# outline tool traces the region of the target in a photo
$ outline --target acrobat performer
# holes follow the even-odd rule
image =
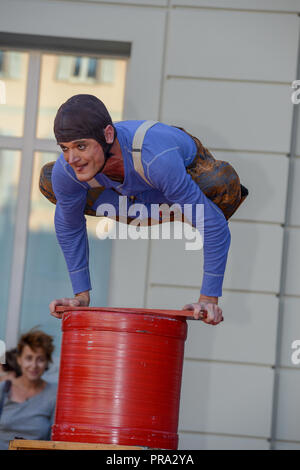
[[[51,314],[59,319],[62,315],[55,311],[56,306],[89,306],[91,286],[89,268],[88,241],[85,214],[95,216],[99,206],[104,203],[112,203],[118,215],[119,197],[127,196],[128,205],[139,204],[148,205],[162,203],[170,205],[176,204],[181,207],[184,221],[184,206],[204,205],[203,229],[204,251],[203,279],[199,300],[184,305],[183,309],[191,310],[195,319],[201,319],[207,323],[215,325],[223,320],[222,311],[218,304],[218,299],[222,294],[222,285],[230,242],[229,219],[247,196],[248,190],[240,184],[238,175],[229,163],[216,160],[197,138],[192,136],[183,129],[157,122],[132,120],[113,123],[110,115],[103,102],[93,95],[81,94],[72,97],[60,106],[55,117],[54,134],[62,152],[57,161],[46,164],[41,170],[40,190],[50,201],[56,204],[55,227],[57,238],[64,255],[73,289],[74,297],[53,300],[49,306]],[[191,224],[194,228],[199,226],[196,216],[197,211],[192,211]]]

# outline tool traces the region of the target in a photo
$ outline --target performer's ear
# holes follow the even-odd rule
[[[113,126],[109,124],[109,126],[108,124],[104,130],[104,134],[106,142],[109,144],[113,143],[115,134]]]

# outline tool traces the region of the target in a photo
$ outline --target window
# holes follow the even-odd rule
[[[14,233],[16,222],[16,215],[17,193],[20,175],[21,152],[1,148],[0,151],[0,257],[1,261],[0,266],[0,301],[1,305],[0,326],[0,338],[5,339],[6,316],[5,313],[7,311],[12,256],[13,252]]]
[[[2,84],[0,87],[0,136],[2,135],[16,137],[21,137],[23,133],[24,120],[25,100],[27,80],[29,54],[25,52],[5,51],[0,49],[0,80]],[[3,100],[3,93],[5,87],[5,100]]]
[[[19,330],[27,330],[36,324],[52,333],[59,345],[57,325],[48,314],[49,299],[62,295],[73,295],[64,259],[55,237],[53,219],[55,207],[40,194],[38,187],[38,179],[41,166],[46,162],[55,160],[57,148],[53,134],[53,121],[58,108],[64,101],[74,94],[87,93],[101,97],[109,109],[113,120],[122,120],[127,62],[127,58],[112,58],[115,62],[114,82],[108,87],[101,83],[101,58],[84,57],[77,54],[66,56],[54,53],[32,52],[18,52],[0,49],[0,81],[5,83],[7,94],[6,104],[0,106],[0,277],[3,281],[0,290],[1,311],[0,320],[0,337],[4,338],[6,329],[8,343],[15,344]],[[99,240],[96,235],[97,218],[92,217],[87,220],[90,249],[95,255],[90,258],[90,269],[94,284],[93,298],[96,304],[105,305],[107,296],[109,277],[111,240]],[[40,85],[32,87],[26,101],[26,88],[28,77]],[[20,261],[12,263],[15,250],[21,253]],[[7,138],[12,141],[14,150],[5,148]],[[27,139],[27,151],[22,154],[23,138]],[[30,212],[28,220],[27,207],[32,187]],[[32,170],[20,175],[20,164],[23,168]],[[37,123],[32,121],[36,119],[35,107],[38,99]],[[22,197],[16,198],[22,182]],[[36,136],[31,135],[33,125],[36,129]],[[28,119],[24,120],[26,102]],[[35,294],[32,298],[32,286],[35,286]],[[41,145],[45,152],[37,151]],[[17,213],[22,215],[16,218]]]
[[[101,60],[100,71],[100,81],[103,83],[114,83],[115,81],[115,70],[116,62],[115,60],[107,59],[103,59]]]
[[[80,82],[85,83],[96,82],[106,84],[114,84],[116,77],[116,59],[99,59],[91,57],[71,56],[59,56],[58,61],[56,75],[58,81]]]
[[[98,59],[89,57],[60,56],[58,59],[58,63],[56,77],[57,75],[57,80],[73,82],[77,81],[90,83],[90,82],[97,81]]]
[[[18,52],[11,52],[0,50],[0,77],[12,79],[20,79],[21,75],[22,59],[23,54]]]

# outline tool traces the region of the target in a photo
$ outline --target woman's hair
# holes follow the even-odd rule
[[[47,362],[52,362],[52,355],[54,348],[53,342],[53,338],[40,330],[35,330],[33,329],[28,332],[22,335],[19,340],[17,347],[17,355],[20,357],[26,344],[28,346],[35,352],[37,348],[41,348],[44,352],[46,356]]]
[[[15,372],[16,376],[17,377],[21,375],[22,375],[21,369],[20,368],[17,362],[17,352],[16,348],[15,348],[5,352],[5,359],[6,361],[2,366],[3,371],[8,372]]]

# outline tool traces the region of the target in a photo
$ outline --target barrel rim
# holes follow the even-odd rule
[[[188,326],[185,317],[179,317],[168,315],[160,315],[143,314],[138,311],[134,312],[130,311],[125,313],[120,310],[114,312],[113,317],[110,312],[105,309],[89,310],[82,309],[80,310],[74,309],[70,311],[63,312],[61,328],[63,332],[72,331],[86,331],[113,332],[117,334],[122,333],[129,333],[144,334],[161,337],[162,336],[176,338],[185,341],[187,336],[187,332]]]

